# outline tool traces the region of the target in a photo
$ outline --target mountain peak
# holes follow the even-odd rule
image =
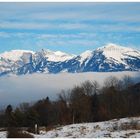
[[[28,50],[12,50],[8,52],[7,51],[1,54],[0,53],[0,57],[5,58],[3,59],[8,59],[14,61],[15,61],[19,60],[24,53],[32,53],[32,54],[35,52]]]
[[[93,51],[88,50],[84,52],[79,56],[86,58],[84,57],[88,57],[91,56],[92,52]]]
[[[108,44],[104,46],[97,49],[97,50],[108,51],[118,51],[126,49],[130,49],[113,43],[108,43]]]
[[[104,46],[104,48],[109,49],[116,49],[117,47],[117,49],[122,47],[120,46],[112,43],[108,43],[108,44]]]
[[[68,54],[64,52],[58,51],[54,51],[47,49],[43,49],[39,52],[36,53],[43,55],[42,56],[46,58],[47,58],[48,61],[54,61],[55,62],[68,60],[72,58],[74,56],[69,54]]]
[[[125,65],[127,65],[125,61],[124,60],[131,56],[138,57],[139,59],[140,55],[140,52],[131,48],[127,47],[125,47],[111,43],[108,44],[102,47],[97,49],[97,50],[102,52],[104,56],[108,59],[113,59],[119,63],[121,63]]]

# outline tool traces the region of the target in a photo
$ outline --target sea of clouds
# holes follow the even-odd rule
[[[58,95],[62,89],[66,90],[78,85],[87,80],[93,81],[95,80],[102,86],[106,78],[110,76],[114,76],[118,78],[120,78],[124,76],[124,75],[128,75],[133,78],[136,83],[140,78],[140,72],[110,72],[104,73],[92,72],[88,72],[86,73],[78,73],[74,74],[70,73],[50,74],[35,74],[19,76],[15,76],[13,75],[0,77],[0,108],[4,107],[9,104],[16,105],[23,102],[31,102],[47,97],[48,95],[50,99],[53,100],[57,99]]]

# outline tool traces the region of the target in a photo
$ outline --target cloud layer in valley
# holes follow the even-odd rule
[[[51,100],[53,100],[57,99],[58,95],[62,89],[67,90],[65,89],[69,89],[87,80],[94,81],[94,80],[98,81],[100,85],[103,85],[104,80],[108,77],[112,75],[113,76],[117,76],[115,77],[120,78],[125,75],[128,75],[134,78],[135,79],[140,79],[139,72],[128,72],[100,73],[93,72],[89,73],[85,73],[73,74],[68,73],[54,74],[36,74],[21,76],[15,76],[1,77],[0,80],[0,106],[3,107],[8,104],[16,105],[23,102],[28,102],[35,101],[42,98],[49,96]]]

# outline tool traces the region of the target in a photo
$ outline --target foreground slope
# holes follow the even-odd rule
[[[30,133],[36,138],[53,138],[57,137],[62,138],[66,137],[69,138],[105,138],[140,138],[140,117],[132,117],[130,118],[116,119],[108,121],[92,123],[87,123],[75,124],[58,127],[52,130],[47,132],[45,131],[40,131],[40,134],[38,135]],[[1,131],[0,134],[0,138],[5,138],[7,132],[5,131]]]
[[[85,123],[68,125],[64,126],[58,127],[52,130],[47,132],[43,131],[41,131],[39,135],[34,134],[30,133],[36,138],[57,138],[55,137],[62,138],[100,138],[136,138],[140,138],[140,117],[132,117],[134,118],[130,118],[116,119],[112,120],[103,122],[89,123]],[[7,132],[5,131],[0,131],[0,138],[5,138]]]
[[[136,117],[138,118],[130,118],[116,119],[108,121],[103,122],[91,123],[74,124],[61,127],[55,129],[51,131],[45,132],[41,131],[43,132],[39,135],[34,135],[34,137],[41,138],[47,138],[62,137],[79,138],[97,138],[102,137],[100,138],[107,137],[117,138],[122,137],[130,138],[128,137],[136,138],[140,138],[140,117]]]

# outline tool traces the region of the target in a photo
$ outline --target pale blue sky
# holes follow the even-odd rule
[[[86,50],[92,50],[108,43],[114,43],[118,44],[139,49],[140,47],[140,3],[2,3],[1,1],[0,6],[0,52],[8,51],[14,49],[39,50],[43,49],[58,50],[63,51],[69,53],[78,54]]]

